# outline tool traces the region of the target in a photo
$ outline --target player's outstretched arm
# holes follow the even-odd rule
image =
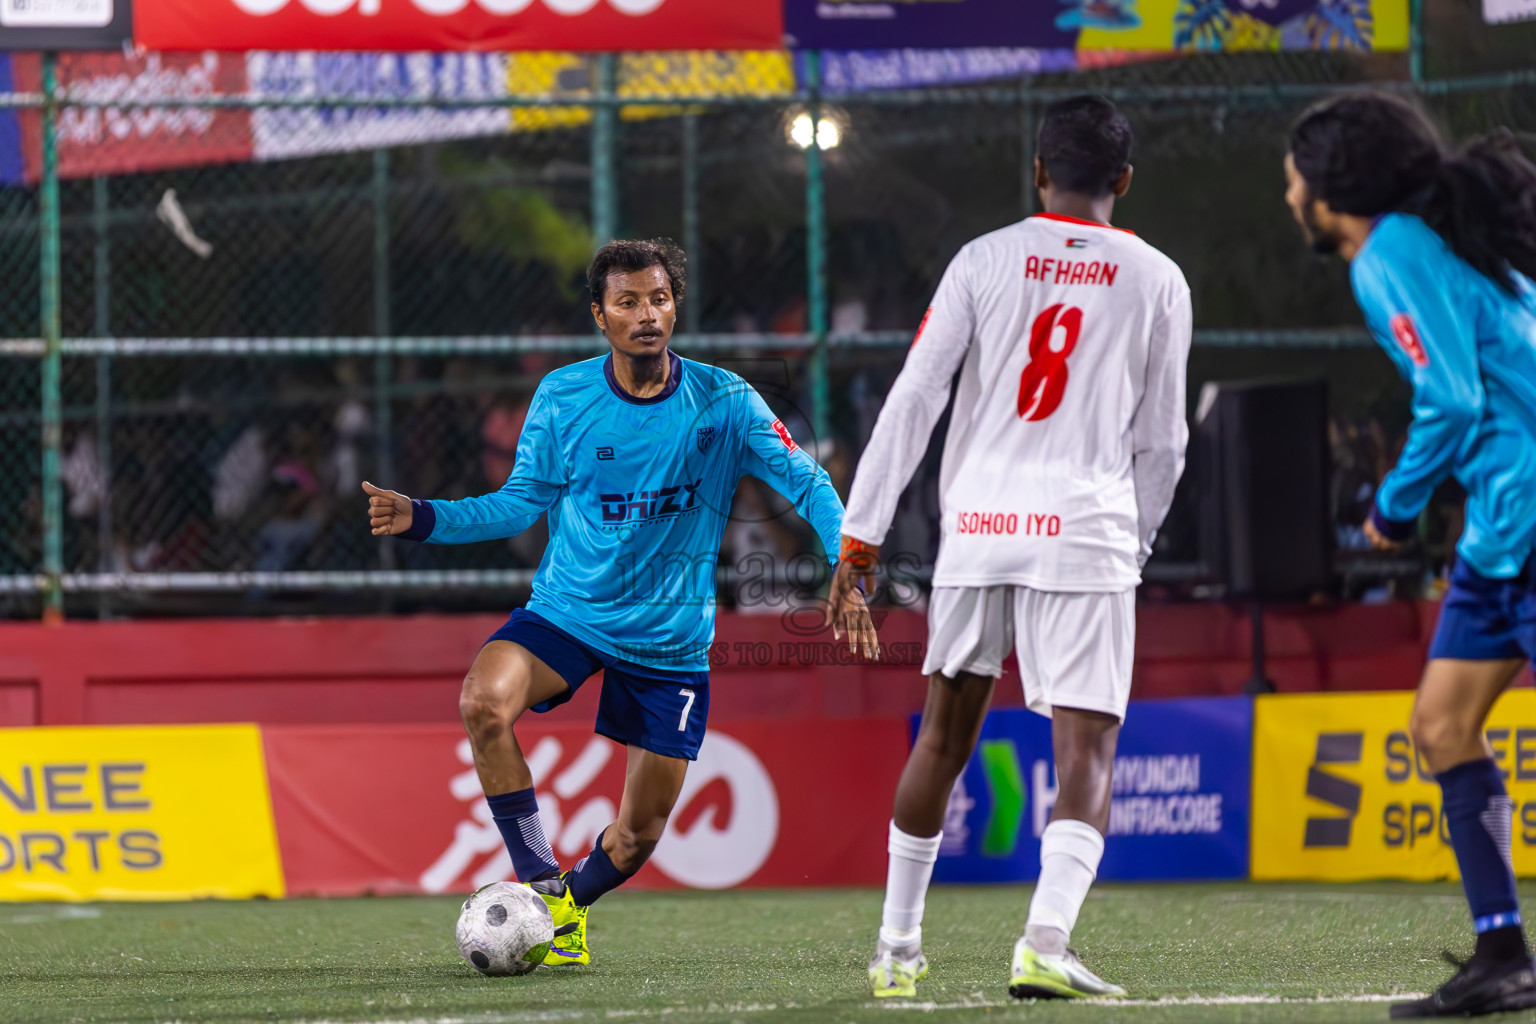
[[[371,531],[374,536],[391,536],[404,534],[411,528],[413,521],[413,505],[411,499],[400,493],[379,488],[365,480],[361,487],[369,497],[369,512]]]
[[[791,501],[797,511],[816,531],[831,561],[835,561],[829,553],[837,550],[844,510],[841,501],[824,468],[796,443],[783,423],[777,419],[758,393],[743,381],[739,385],[738,423],[743,439],[740,470],[765,482]],[[873,660],[878,658],[878,639],[860,594],[845,613],[829,620],[838,639],[846,630],[851,650]]]
[[[551,402],[542,388],[535,395],[519,441],[513,471],[502,488],[489,494],[457,500],[414,500],[396,492],[383,490],[366,483],[363,487],[370,496],[370,519],[374,535],[394,535],[435,544],[463,544],[514,537],[531,526],[558,501],[566,482],[560,459]]]
[[[973,343],[976,321],[969,267],[971,249],[967,247],[958,254],[946,271],[899,374],[888,393],[874,429],[858,463],[841,529],[842,534],[877,546],[887,535],[900,497],[927,450],[934,427],[949,402],[954,378]]]

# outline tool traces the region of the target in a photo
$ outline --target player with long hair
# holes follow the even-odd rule
[[[534,580],[532,597],[483,646],[464,680],[459,706],[491,815],[501,831],[516,876],[546,899],[558,930],[546,966],[588,964],[587,911],[593,902],[634,875],[651,856],[679,796],[688,766],[701,750],[709,704],[709,650],[714,634],[715,580],[721,540],[733,494],[743,475],[751,475],[778,489],[815,528],[834,561],[843,507],[825,471],[797,443],[750,384],[728,370],[681,358],[668,348],[686,285],[684,253],[669,241],[612,241],[597,252],[588,272],[592,314],[611,351],[547,374],[535,392],[506,485],[492,494],[455,501],[420,501],[366,483],[372,532],[443,545],[513,537],[548,513],[550,539]],[[562,874],[540,819],[533,778],[513,728],[523,715],[559,707],[600,668],[604,674],[595,731],[628,747],[625,783],[616,820],[599,833],[590,854]],[[861,598],[837,622],[852,647],[874,657],[877,638]]]
[[[859,600],[853,583],[873,570],[900,497],[959,378],[941,469],[942,535],[929,608],[928,694],[915,744],[898,783],[889,835],[889,868],[882,923],[868,978],[876,998],[909,997],[925,973],[921,921],[950,792],[973,751],[1005,658],[1016,649],[1027,705],[1051,720],[1059,789],[1041,840],[1039,878],[1013,958],[1009,989],[1018,998],[1125,995],[1088,969],[1067,944],[1098,868],[1110,814],[1114,752],[1129,697],[1135,633],[1135,588],[1183,468],[1186,440],[1185,369],[1191,338],[1190,293],[1179,267],[1152,246],[1110,223],[1115,201],[1130,189],[1132,130],[1122,113],[1104,97],[1082,96],[1053,103],[1043,117],[1034,179],[1046,212],[969,242],[950,264],[862,457],[851,492],[829,611],[843,616]]]
[[[1402,97],[1368,91],[1332,98],[1307,109],[1292,129],[1285,165],[1288,203],[1314,249],[1349,260],[1353,290],[1373,334],[1413,389],[1413,421],[1402,455],[1381,484],[1364,531],[1378,550],[1408,542],[1436,486],[1453,475],[1467,491],[1465,527],[1409,728],[1419,755],[1441,785],[1444,819],[1459,865],[1476,935],[1475,952],[1436,993],[1392,1007],[1393,1018],[1470,1015],[1536,1007],[1536,976],[1524,935],[1511,860],[1512,803],[1482,730],[1494,702],[1536,653],[1536,250],[1536,171],[1506,129],[1478,139],[1459,151],[1449,150],[1423,111]]]

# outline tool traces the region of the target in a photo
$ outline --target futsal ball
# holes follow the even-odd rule
[[[481,973],[490,976],[514,976],[529,973],[543,963],[554,937],[554,927],[551,913],[543,899],[525,884],[504,881],[490,884],[478,890],[465,901],[456,928],[456,938],[460,954]]]

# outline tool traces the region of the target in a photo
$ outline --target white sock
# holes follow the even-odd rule
[[[1082,821],[1063,819],[1050,822],[1042,834],[1040,875],[1031,901],[1025,935],[1026,944],[1040,954],[1063,955],[1083,902],[1095,878],[1104,848],[1104,838],[1096,829]]]
[[[943,833],[927,838],[911,836],[900,830],[893,821],[890,826],[888,845],[889,858],[888,879],[879,940],[887,946],[902,948],[921,943],[921,925],[926,895]]]

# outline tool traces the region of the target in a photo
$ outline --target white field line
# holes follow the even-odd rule
[[[543,1022],[618,1020],[700,1016],[712,1014],[738,1015],[796,1010],[829,1009],[823,1004],[786,1003],[712,1004],[696,1006],[670,1006],[653,1009],[617,1009],[602,1011],[568,1010],[532,1010],[520,1013],[429,1018],[425,1017],[374,1021],[369,1024],[539,1024]],[[1250,995],[1168,997],[1153,999],[1091,1000],[1078,1004],[1106,1009],[1205,1006],[1377,1004],[1422,998],[1422,992],[1341,996],[1297,997]],[[875,1004],[880,1010],[930,1013],[971,1009],[988,1010],[1024,1005],[1023,1001],[975,999],[943,1003],[933,1002],[892,1002]],[[304,1024],[343,1024],[335,1021],[316,1020]]]

